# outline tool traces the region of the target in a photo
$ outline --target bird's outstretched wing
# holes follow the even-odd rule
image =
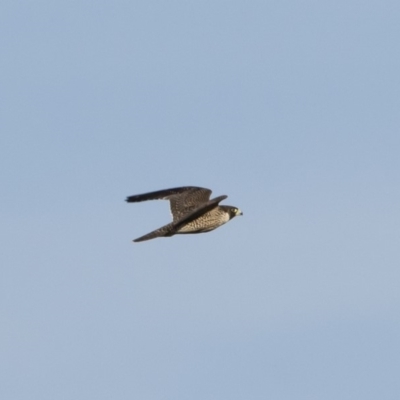
[[[173,223],[170,223],[166,225],[138,238],[132,241],[135,242],[140,242],[152,239],[159,237],[172,236],[170,233],[173,229]]]
[[[180,187],[156,191],[127,197],[126,202],[140,202],[150,200],[159,200],[161,199],[170,201],[170,207],[174,222],[178,221],[190,212],[198,208],[199,206],[208,202],[212,191],[206,188],[191,186],[184,187]]]
[[[198,218],[208,212],[217,207],[219,203],[228,197],[226,195],[222,195],[203,204],[190,212],[177,221],[175,221],[145,235],[134,240],[134,242],[139,242],[148,240],[153,239],[159,237],[172,236],[183,226]]]

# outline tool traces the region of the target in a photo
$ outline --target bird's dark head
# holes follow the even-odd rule
[[[231,219],[237,216],[242,215],[243,215],[243,213],[239,208],[231,206],[221,206],[229,213],[230,219]]]

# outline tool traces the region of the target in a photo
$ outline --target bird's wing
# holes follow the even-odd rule
[[[192,211],[177,221],[173,222],[134,240],[134,242],[139,242],[165,236],[171,236],[175,234],[181,227],[217,207],[219,202],[227,198],[227,195],[223,195],[211,200]]]
[[[132,241],[136,242],[140,242],[152,239],[159,237],[167,236],[171,236],[170,232],[172,231],[173,227],[173,223],[170,223],[149,233],[134,240]]]
[[[192,186],[185,187],[181,187],[168,189],[152,192],[127,197],[126,202],[139,202],[149,200],[156,200],[161,199],[170,201],[170,207],[174,222],[178,221],[185,215],[196,208],[200,205],[206,203],[209,199],[212,192],[210,189]]]
[[[176,223],[193,211],[204,205],[209,201],[212,191],[208,189],[202,188],[194,188],[179,195],[171,197],[170,201],[170,205],[171,213],[173,218],[173,222]]]

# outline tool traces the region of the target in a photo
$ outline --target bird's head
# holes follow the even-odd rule
[[[230,216],[230,220],[231,219],[237,216],[243,215],[243,213],[239,208],[231,206],[227,206],[228,208],[227,210]]]

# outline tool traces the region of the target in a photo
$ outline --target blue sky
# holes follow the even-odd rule
[[[5,0],[0,6],[1,73],[0,78],[1,262],[0,398],[9,400],[122,399],[218,399],[398,399],[400,359],[400,249],[400,114],[400,3],[393,1],[248,1],[189,1],[37,2]],[[168,202],[126,204],[125,196],[180,185],[211,187],[214,196],[228,194],[225,203],[241,208],[245,215],[208,234],[178,236],[135,244],[130,241],[170,221]]]

